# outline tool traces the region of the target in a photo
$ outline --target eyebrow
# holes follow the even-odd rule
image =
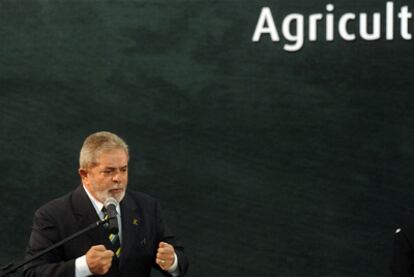
[[[106,169],[106,170],[110,169],[108,170],[114,170],[118,168],[116,167],[105,167],[104,170]],[[128,165],[123,166],[119,167],[119,169],[129,168],[128,167]]]

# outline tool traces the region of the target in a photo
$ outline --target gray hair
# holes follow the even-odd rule
[[[112,150],[119,149],[123,149],[129,158],[129,151],[128,146],[123,139],[116,135],[110,132],[104,131],[100,131],[102,132],[97,132],[90,135],[86,138],[81,149],[80,154],[79,162],[80,168],[84,169],[88,168],[97,164],[97,158],[101,153]]]

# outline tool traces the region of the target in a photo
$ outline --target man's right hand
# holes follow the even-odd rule
[[[114,255],[114,252],[110,250],[107,250],[104,245],[95,245],[90,248],[86,254],[86,258],[87,264],[91,273],[98,275],[102,275],[106,273],[107,273],[110,268],[112,263],[112,259]]]

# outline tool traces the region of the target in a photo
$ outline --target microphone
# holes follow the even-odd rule
[[[104,203],[104,208],[105,206],[108,216],[108,228],[110,232],[111,233],[115,235],[119,233],[117,214],[116,207],[118,203],[113,197],[110,197],[106,199]]]

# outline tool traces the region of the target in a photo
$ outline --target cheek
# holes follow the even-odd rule
[[[98,189],[100,190],[104,190],[108,189],[111,185],[112,183],[111,178],[95,178],[93,182],[94,186]]]

